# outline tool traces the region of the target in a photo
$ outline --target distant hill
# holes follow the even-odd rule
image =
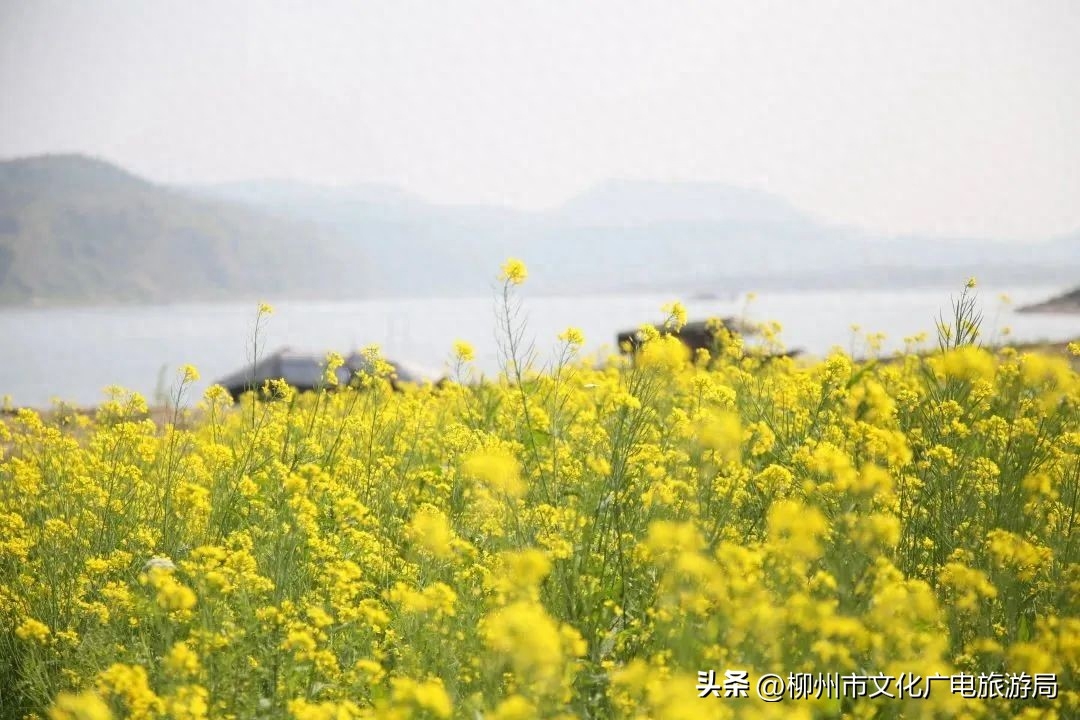
[[[359,252],[342,258],[340,245],[328,242],[328,233],[314,225],[275,218],[239,204],[195,198],[176,189],[147,182],[105,162],[77,155],[55,155],[0,162],[0,303],[125,302],[159,302],[296,295],[322,296],[347,292],[352,276],[364,267]]]
[[[479,295],[487,293],[500,263],[513,254],[537,258],[533,236],[539,227],[531,214],[495,207],[447,207],[435,205],[393,187],[374,185],[327,187],[284,181],[259,181],[185,188],[193,197],[227,200],[280,219],[311,224],[331,234],[343,246],[360,251],[375,271],[367,275],[366,286],[370,293],[382,296]],[[538,264],[529,287],[541,287],[552,278],[543,278]],[[547,290],[588,290],[590,285],[549,285]]]
[[[241,201],[259,209],[319,224],[342,238],[361,243],[372,264],[385,272],[371,281],[377,294],[476,294],[489,288],[494,267],[510,254],[522,257],[532,270],[529,285],[533,292],[672,292],[687,296],[702,293],[724,294],[748,290],[859,287],[955,286],[971,275],[996,284],[1066,283],[1080,271],[1080,242],[1071,237],[1035,245],[919,237],[888,238],[830,225],[767,193],[715,183],[610,181],[553,210],[529,213],[494,207],[433,205],[395,189],[378,186],[328,188],[292,183],[248,183],[190,188],[195,194]]]
[[[442,206],[387,185],[324,187],[284,179],[175,188],[146,181],[106,162],[65,154],[0,162],[0,303],[170,302],[183,300],[478,295],[490,291],[498,265],[509,256],[519,256],[530,266],[530,293],[665,292],[687,298],[699,294],[725,295],[750,290],[855,287],[956,286],[971,274],[990,284],[1067,284],[1080,274],[1080,235],[1034,245],[914,237],[884,238],[828,224],[765,192],[713,183],[607,182],[557,208],[538,213],[488,206]]]

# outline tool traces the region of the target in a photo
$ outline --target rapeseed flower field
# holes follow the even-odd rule
[[[66,720],[243,718],[333,720],[360,718],[526,720],[532,718],[1079,718],[1080,707],[1080,379],[1066,357],[979,348],[975,303],[966,289],[953,318],[941,321],[937,351],[860,362],[839,351],[818,362],[763,357],[723,330],[719,352],[690,355],[674,337],[647,326],[636,357],[586,358],[577,328],[560,335],[558,361],[543,369],[531,362],[517,289],[528,277],[524,263],[512,260],[503,267],[500,326],[506,369],[499,378],[479,378],[470,344],[454,344],[449,384],[391,390],[385,363],[350,387],[334,387],[341,357],[330,356],[325,390],[299,395],[277,382],[235,405],[219,386],[190,401],[185,393],[199,371],[183,367],[168,423],[150,421],[142,397],[116,389],[92,416],[24,410],[0,422],[0,717]],[[781,696],[764,699],[760,678],[778,677]],[[667,306],[671,331],[687,320],[684,306]]]

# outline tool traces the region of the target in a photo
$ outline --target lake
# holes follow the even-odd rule
[[[9,395],[14,405],[44,407],[56,399],[87,406],[101,401],[105,386],[120,385],[143,393],[152,401],[158,389],[170,389],[179,365],[193,363],[203,376],[195,391],[250,362],[255,303],[0,309],[0,396]],[[456,338],[474,344],[479,368],[490,374],[498,371],[499,361],[494,298],[372,300],[349,302],[280,302],[260,333],[260,347],[270,352],[283,346],[320,353],[333,349],[344,353],[377,342],[387,357],[425,367],[435,374],[443,372]],[[836,346],[862,354],[863,345],[855,340],[851,325],[886,334],[885,351],[903,348],[903,338],[925,330],[932,335],[938,312],[949,313],[950,291],[937,288],[895,291],[817,291],[759,294],[754,300],[685,300],[692,319],[726,315],[781,322],[786,346],[821,356]],[[585,332],[587,352],[613,345],[615,332],[664,318],[659,307],[677,296],[643,295],[562,297],[530,297],[525,286],[522,295],[527,338],[534,340],[541,361],[550,357],[558,333],[572,324]],[[1080,337],[1080,315],[1035,315],[1014,313],[1013,308],[1061,293],[1062,287],[980,288],[986,340],[1007,326],[1016,340],[1061,340]],[[998,294],[1010,294],[1013,306],[1003,306]]]

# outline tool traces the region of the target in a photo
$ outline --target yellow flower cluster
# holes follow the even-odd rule
[[[454,355],[456,359],[463,363],[472,362],[475,358],[475,351],[472,345],[465,341],[461,340],[454,341]]]
[[[670,331],[686,323],[686,308],[672,303],[666,328],[647,327],[635,357],[577,360],[580,330],[563,332],[564,362],[542,373],[514,353],[523,328],[507,325],[508,372],[483,381],[393,389],[385,372],[335,392],[247,395],[236,408],[216,389],[163,428],[146,419],[145,400],[116,390],[93,417],[81,419],[22,411],[0,419],[0,639],[0,720],[31,717],[59,720],[246,718],[321,720],[384,718],[935,718],[1080,717],[1080,381],[1065,359],[957,344],[955,330],[939,352],[861,362],[839,352],[819,362],[761,358],[728,332],[719,355],[691,357]],[[766,673],[1057,674],[1057,697],[966,699],[937,684],[929,698],[758,701],[698,696],[698,672]],[[523,263],[511,260],[502,269],[506,302],[527,275]],[[474,359],[472,347],[458,342],[452,353],[461,365]]]
[[[501,268],[500,280],[511,285],[519,285],[523,283],[527,277],[528,273],[525,265],[520,259],[508,259]]]

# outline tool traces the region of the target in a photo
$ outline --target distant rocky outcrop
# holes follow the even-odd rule
[[[1033,313],[1080,313],[1080,286],[1074,289],[1061,295],[1042,302],[1033,304],[1020,308],[1018,312]]]

